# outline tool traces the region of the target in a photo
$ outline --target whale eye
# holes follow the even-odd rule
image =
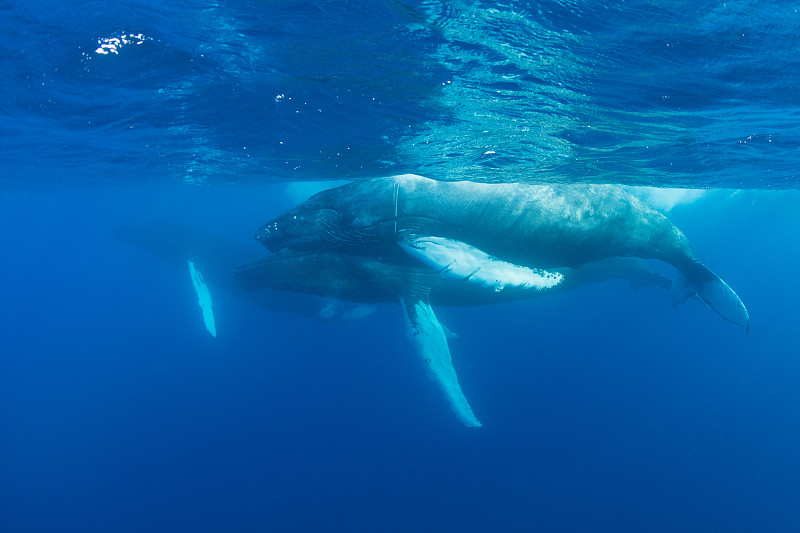
[[[349,225],[353,223],[355,219],[355,215],[354,215],[350,213],[342,213],[341,215],[341,219],[344,224],[348,224]]]

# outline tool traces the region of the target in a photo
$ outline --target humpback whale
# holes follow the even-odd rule
[[[446,340],[446,332],[437,319],[431,306],[440,288],[455,285],[475,301],[479,295],[493,302],[508,297],[527,297],[556,291],[588,266],[619,258],[659,259],[677,270],[670,286],[673,306],[694,296],[725,319],[739,325],[749,334],[750,324],[748,312],[736,293],[720,278],[701,263],[688,239],[668,218],[619,186],[602,184],[550,184],[538,185],[514,183],[441,182],[414,175],[404,175],[357,182],[321,192],[260,227],[254,237],[271,251],[280,254],[293,253],[338,254],[339,259],[356,256],[401,269],[411,268],[428,275],[393,284],[404,311],[410,339],[448,398],[455,413],[467,426],[480,426],[458,383]],[[380,286],[380,278],[366,276],[373,288]],[[439,284],[430,280],[433,274],[450,283]]]
[[[264,224],[254,237],[274,253],[283,250],[335,251],[406,264],[409,260],[426,265],[443,275],[484,285],[489,290],[502,291],[507,285],[526,286],[534,290],[546,289],[561,281],[554,269],[561,267],[577,268],[587,263],[613,257],[635,257],[660,260],[677,268],[671,290],[674,305],[694,294],[717,314],[750,332],[749,312],[734,291],[720,278],[701,263],[688,239],[668,218],[619,186],[604,184],[563,184],[481,183],[466,181],[442,182],[411,174],[356,182],[322,192]]]
[[[226,293],[272,312],[285,312],[311,319],[325,321],[356,318],[366,315],[377,308],[359,302],[357,298],[338,298],[319,280],[324,280],[323,269],[328,265],[323,260],[317,261],[315,268],[307,271],[313,285],[319,285],[312,290],[303,290],[291,283],[304,261],[286,258],[274,263],[271,269],[260,271],[265,274],[259,282],[259,288],[280,289],[286,284],[294,294],[292,298],[287,298],[285,293],[277,290],[254,290],[233,275],[239,265],[246,265],[260,252],[257,245],[189,224],[163,220],[129,222],[113,228],[113,235],[120,242],[131,243],[174,266],[183,269],[190,260],[202,274],[206,284],[215,293]],[[358,296],[352,291],[345,291],[353,296]],[[648,284],[647,278],[643,278],[644,285]]]
[[[561,268],[557,271],[564,276],[564,281],[546,290],[532,291],[522,287],[509,287],[501,291],[487,291],[483,287],[451,277],[443,277],[424,265],[398,265],[373,258],[328,252],[299,252],[265,256],[239,265],[235,268],[234,277],[247,291],[276,290],[318,296],[352,303],[373,304],[397,302],[399,294],[425,293],[434,306],[481,306],[527,299],[569,291],[585,285],[616,280],[628,280],[634,288],[655,287],[670,290],[672,280],[653,271],[645,261],[634,258],[612,258],[589,263],[578,269]]]
[[[373,258],[328,252],[291,252],[265,257],[240,265],[234,276],[248,290],[272,289],[309,294],[369,304],[399,300],[406,317],[407,335],[417,353],[425,362],[431,378],[440,386],[457,416],[466,426],[477,427],[481,425],[471,408],[458,382],[447,339],[454,335],[439,322],[433,310],[433,305],[458,306],[475,306],[529,298],[571,290],[582,285],[619,279],[628,280],[636,287],[652,286],[670,289],[670,279],[652,271],[645,261],[635,258],[613,258],[587,263],[578,269],[562,268],[555,272],[564,280],[548,288],[535,290],[521,285],[505,287],[502,291],[487,290],[485,286],[452,276],[443,276],[423,264],[398,265]]]
[[[531,287],[509,285],[498,291],[451,276],[445,276],[410,258],[400,264],[369,257],[322,251],[293,252],[267,256],[244,262],[255,254],[251,248],[224,236],[181,224],[155,221],[117,227],[114,234],[121,240],[134,243],[177,266],[184,266],[187,259],[191,259],[202,269],[207,283],[214,290],[221,290],[272,310],[291,311],[315,319],[358,318],[370,312],[373,304],[397,302],[400,297],[407,316],[408,335],[417,353],[426,361],[430,374],[445,392],[452,408],[467,426],[480,426],[460,388],[446,338],[453,335],[436,319],[431,306],[476,306],[529,298],[571,290],[583,285],[620,279],[629,281],[635,287],[659,287],[669,291],[671,280],[652,271],[645,261],[634,258],[611,258],[586,264],[577,269],[561,268],[554,271],[562,276],[562,281],[545,290],[535,290]],[[316,297],[327,299],[321,303]]]

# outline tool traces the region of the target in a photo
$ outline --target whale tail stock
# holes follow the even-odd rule
[[[682,303],[695,293],[705,305],[716,312],[723,318],[744,328],[747,335],[750,335],[750,322],[749,315],[745,306],[736,293],[720,278],[709,269],[697,260],[693,260],[680,267],[676,274],[671,287],[671,294],[673,306]]]

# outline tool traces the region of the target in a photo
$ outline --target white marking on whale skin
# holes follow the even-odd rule
[[[564,277],[561,273],[529,268],[503,261],[463,242],[440,237],[427,236],[409,238],[398,243],[409,255],[438,270],[442,278],[456,278],[490,288],[498,292],[509,286],[537,290],[549,289],[561,283]]]
[[[192,261],[188,261],[189,270],[192,281],[199,300],[199,304],[202,310],[204,321],[206,328],[213,337],[216,337],[215,319],[213,313],[211,296],[208,288],[201,273],[195,267]]]

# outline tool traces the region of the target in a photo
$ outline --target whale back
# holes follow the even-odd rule
[[[288,247],[300,250],[339,251],[402,261],[403,253],[397,245],[398,241],[420,235],[436,236],[463,242],[506,261],[545,268],[566,266],[572,267],[609,257],[628,256],[660,259],[679,267],[694,261],[695,254],[685,235],[663,215],[620,187],[601,184],[494,184],[463,181],[438,181],[414,175],[404,175],[357,182],[319,193],[261,227],[255,237],[273,251]]]
[[[612,185],[580,184],[491,184],[471,182],[441,182],[419,177],[394,178],[399,185],[396,203],[398,233],[434,235],[467,242],[473,246],[507,261],[540,267],[577,266],[587,262],[615,256],[632,256],[660,259],[676,265],[690,261],[696,256],[684,234],[663,215],[623,189]]]

